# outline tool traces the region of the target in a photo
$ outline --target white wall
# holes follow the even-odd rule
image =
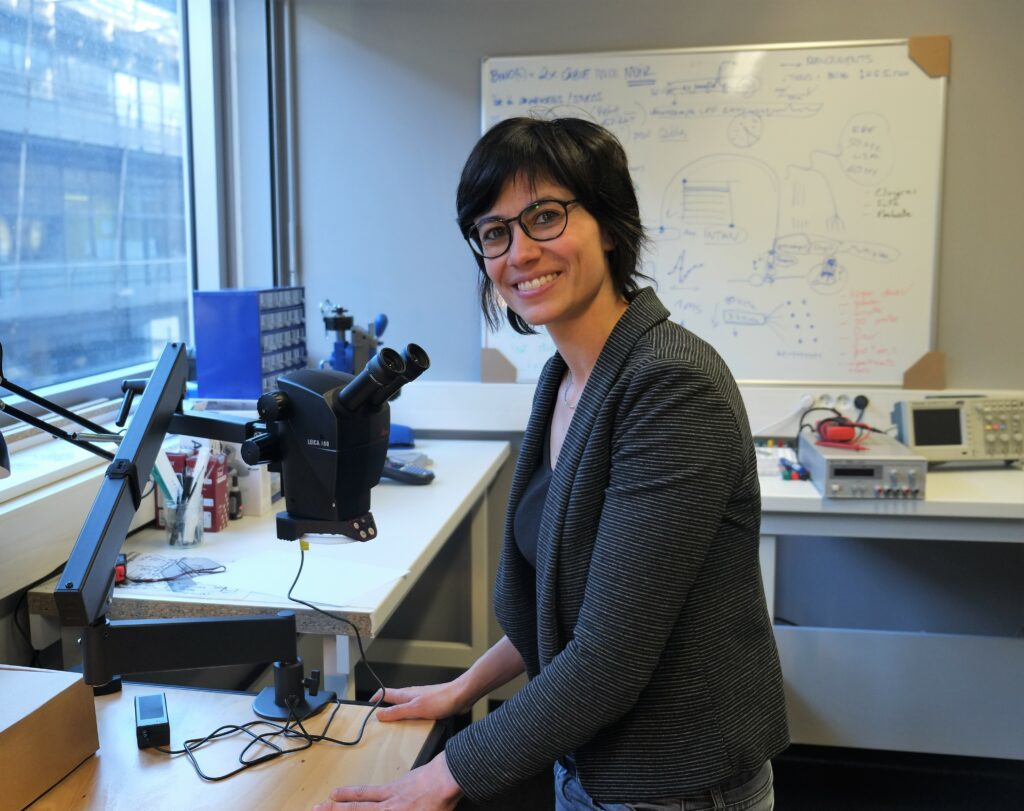
[[[949,386],[956,388],[1024,389],[1024,276],[1017,247],[1024,173],[1017,134],[1024,130],[1024,107],[1018,99],[1024,56],[1017,39],[1024,28],[1024,4],[1016,0],[770,0],[353,0],[296,0],[297,93],[302,271],[307,290],[311,356],[327,356],[332,343],[322,332],[316,303],[326,296],[350,309],[361,324],[383,309],[392,318],[386,342],[399,346],[414,339],[432,354],[431,380],[479,380],[480,321],[476,301],[476,268],[454,225],[454,191],[461,165],[480,132],[480,60],[487,56],[748,44],[881,39],[923,34],[950,34],[954,46],[949,95],[936,348],[947,352]]]

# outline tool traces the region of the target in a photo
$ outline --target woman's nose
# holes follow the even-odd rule
[[[525,263],[533,260],[539,255],[540,249],[540,244],[526,235],[521,227],[513,227],[511,231],[511,244],[509,250],[509,262],[516,265]]]

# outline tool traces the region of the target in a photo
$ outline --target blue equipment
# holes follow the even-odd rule
[[[380,344],[380,338],[388,326],[388,319],[385,313],[378,314],[372,323],[365,328],[355,326],[354,319],[344,307],[334,305],[330,300],[325,300],[319,305],[326,331],[335,331],[336,339],[331,357],[320,362],[319,367],[354,375],[362,371],[371,357],[376,353]],[[414,436],[411,427],[391,423],[390,446],[409,447],[414,446]],[[352,334],[349,340],[348,333]]]
[[[381,313],[365,328],[354,326],[354,319],[342,306],[335,307],[330,300],[325,300],[321,303],[320,308],[326,330],[335,332],[336,338],[330,360],[320,361],[320,368],[328,368],[349,374],[358,374],[375,353],[388,323],[387,315]],[[346,335],[351,332],[351,341]]]

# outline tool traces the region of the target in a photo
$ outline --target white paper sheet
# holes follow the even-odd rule
[[[312,603],[342,607],[369,607],[365,601],[360,602],[363,595],[406,575],[408,571],[355,562],[322,554],[306,553],[302,574],[292,596]],[[299,555],[289,552],[267,552],[230,563],[224,573],[203,576],[203,582],[265,594],[284,600],[298,570]]]

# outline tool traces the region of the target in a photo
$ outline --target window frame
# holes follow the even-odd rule
[[[299,284],[295,241],[294,187],[282,183],[282,166],[288,173],[294,166],[294,122],[271,95],[270,83],[278,76],[279,37],[285,37],[290,61],[293,0],[181,0],[184,146],[186,234],[193,291]],[[0,510],[4,531],[0,536],[0,553],[9,561],[0,578],[0,595],[45,576],[66,559],[81,526],[74,516],[86,514],[105,461],[0,414],[0,429],[12,437],[11,458],[17,472],[18,454],[35,472],[30,481],[14,481],[5,488],[0,480]],[[156,361],[34,390],[38,394],[76,413],[85,404],[120,400],[122,379],[149,375]],[[2,390],[3,401],[44,416],[48,413]],[[291,110],[291,72],[283,85],[274,85]],[[188,296],[190,345],[194,334],[192,296]],[[241,250],[243,238],[255,241],[245,262]],[[80,455],[70,462],[58,449],[65,448]],[[105,425],[109,417],[92,414],[93,420]],[[278,129],[286,115],[284,136]],[[247,180],[244,195],[240,183],[242,176]]]
[[[276,72],[268,66],[270,57],[278,58],[270,39],[273,20],[290,20],[291,4],[265,0],[265,4],[224,0],[181,0],[179,10],[182,39],[183,162],[187,261],[191,283],[188,299],[187,343],[192,344],[194,333],[193,291],[249,286],[273,287],[283,274],[293,284],[296,276],[293,260],[283,272],[278,255],[291,243],[274,222],[294,223],[293,218],[276,216],[292,207],[277,200],[282,173],[279,167],[292,165],[280,135],[267,126],[275,100],[268,77]],[[148,375],[156,360],[42,388],[35,392],[71,410],[79,403],[105,398],[119,398],[122,379]],[[250,270],[243,263],[243,242],[264,233],[269,253],[264,265]],[[0,393],[5,401],[38,417],[46,411],[13,395]],[[247,51],[237,47],[239,41],[256,35],[265,46]],[[0,430],[22,424],[0,412]],[[246,194],[242,192],[241,177],[264,180],[246,181]],[[263,199],[263,205],[247,204],[246,200]],[[294,191],[286,187],[284,194],[291,198]]]
[[[293,3],[289,0],[266,0],[262,3],[233,0],[180,0],[179,15],[182,37],[183,156],[186,241],[191,288],[188,298],[187,344],[194,340],[193,291],[299,284],[295,243],[295,213],[292,69]],[[149,376],[156,360],[40,388],[34,392],[70,410],[85,402],[120,399],[122,379]],[[31,428],[0,412],[0,431],[12,436],[16,447]],[[265,261],[244,263],[243,243],[257,239],[265,237]],[[33,415],[46,418],[48,411],[1,390],[2,400]],[[248,49],[238,48],[240,42],[261,42],[261,46]],[[244,195],[240,178],[247,177]]]
[[[193,184],[192,158],[194,151],[191,123],[191,100],[197,75],[190,61],[190,10],[192,6],[201,6],[194,0],[180,0],[178,15],[182,41],[181,58],[183,157],[183,196],[185,204],[185,243],[187,247],[186,266],[190,283],[187,298],[188,323],[184,326],[186,333],[191,336],[193,329],[192,291],[197,289],[199,264],[195,244],[195,194],[209,194],[206,190]],[[35,389],[35,393],[73,411],[77,404],[103,399],[115,399],[121,397],[121,381],[128,377],[143,377],[151,373],[156,361],[144,362]],[[4,390],[0,387],[0,395],[4,402],[35,416],[46,417],[49,413],[44,409]],[[16,444],[23,433],[18,427],[28,427],[0,411],[0,429],[5,436],[13,433]],[[22,381],[11,378],[13,382],[21,385]],[[200,72],[198,80],[205,81]],[[12,351],[9,344],[6,351]]]

